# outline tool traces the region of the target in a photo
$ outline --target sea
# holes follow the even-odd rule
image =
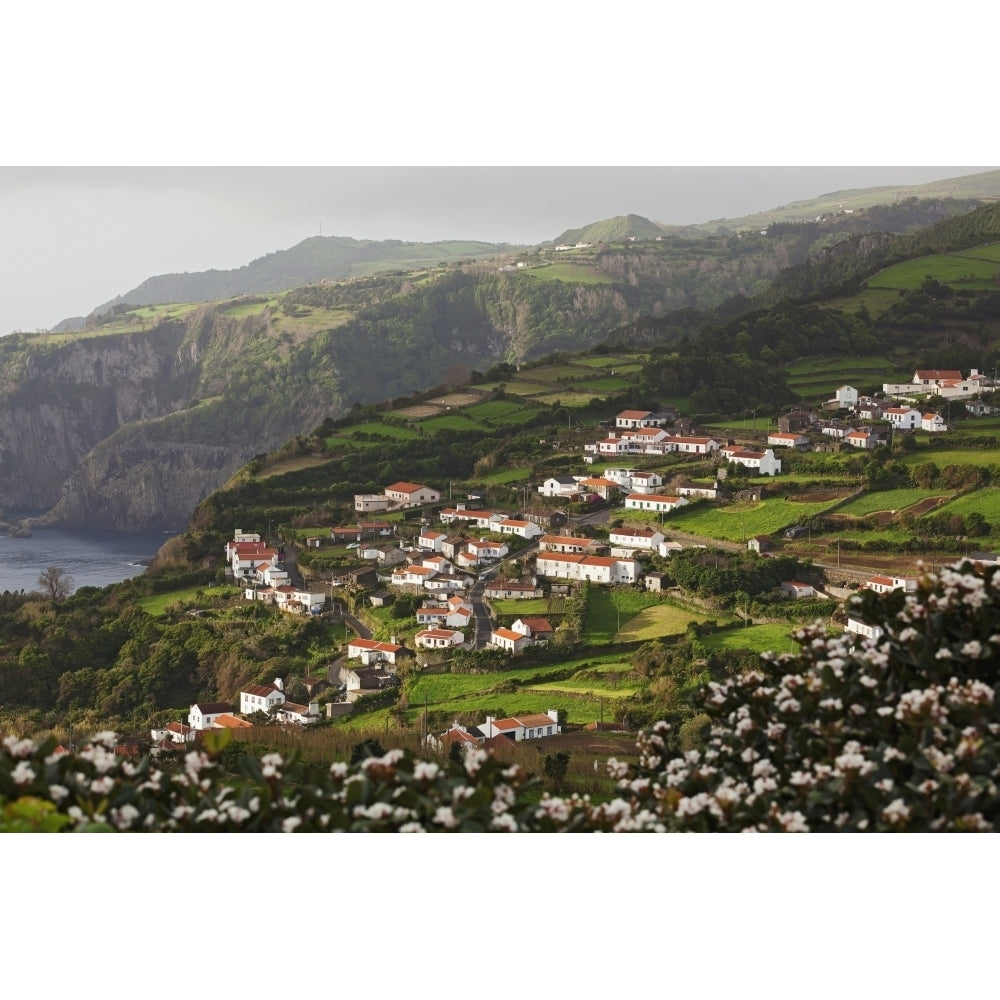
[[[30,538],[16,538],[0,533],[0,593],[38,590],[38,576],[48,567],[62,568],[73,580],[75,589],[85,586],[102,587],[141,574],[157,551],[170,538],[170,533],[158,532],[133,533],[114,531],[74,531],[37,529]]]

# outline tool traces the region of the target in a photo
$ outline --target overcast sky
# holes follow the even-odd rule
[[[458,238],[531,244],[600,219],[629,212],[678,225],[741,215],[843,188],[919,183],[987,168],[915,166],[848,167],[852,164],[991,163],[996,147],[977,102],[959,100],[945,81],[959,78],[965,94],[992,89],[992,33],[962,31],[960,46],[948,46],[948,31],[859,0],[842,0],[835,17],[780,0],[721,1],[694,10],[627,1],[612,8],[564,0],[471,7],[463,0],[387,1],[361,9],[288,0],[278,9],[249,0],[240,6],[174,0],[170,16],[109,0],[83,5],[55,1],[52,5],[16,5],[6,12],[0,84],[7,95],[0,141],[0,219],[0,333],[50,327],[67,316],[78,315],[160,273],[232,268],[316,234],[411,240]],[[904,71],[926,63],[934,72]]]
[[[190,167],[74,167],[0,168],[0,265],[5,281],[0,309],[0,333],[49,327],[69,316],[80,315],[158,273],[234,268],[314,235],[423,241],[463,239],[532,244],[555,238],[564,230],[616,215],[634,213],[665,223],[685,224],[742,215],[832,191],[885,184],[913,184],[975,172],[977,167],[760,168],[629,167]]]

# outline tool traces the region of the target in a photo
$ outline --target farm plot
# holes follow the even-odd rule
[[[422,419],[434,416],[441,412],[440,407],[434,406],[427,404],[417,404],[393,411],[395,414],[413,419]]]
[[[668,600],[653,606],[645,608],[623,625],[616,637],[618,641],[629,642],[650,641],[666,635],[676,635],[684,633],[691,622],[701,623],[710,619],[708,615],[702,612],[694,612],[680,604]]]
[[[799,645],[793,638],[791,634],[795,627],[786,623],[780,624],[766,624],[720,630],[698,640],[705,646],[711,649],[749,650],[756,652],[794,653],[798,651]]]
[[[421,427],[431,434],[443,430],[455,430],[459,431],[472,430],[484,430],[483,426],[474,420],[470,419],[461,412],[456,412],[437,416],[421,421]]]
[[[709,538],[739,542],[756,535],[773,534],[816,514],[822,513],[838,501],[834,500],[819,502],[797,502],[787,499],[774,499],[753,503],[739,503],[714,508],[699,504],[673,511],[667,515],[664,523],[678,530]]]
[[[1000,261],[992,261],[981,254],[977,257],[949,253],[933,255],[901,263],[890,267],[869,279],[868,287],[912,290],[919,289],[928,276],[949,285],[971,288],[995,289],[997,279],[1000,274]],[[987,252],[989,248],[981,248]]]
[[[990,487],[985,487],[963,495],[956,497],[938,508],[935,512],[965,517],[971,514],[979,514],[991,524],[1000,524],[1000,488]]]
[[[868,493],[838,508],[836,513],[854,517],[862,517],[869,514],[890,511],[894,513],[926,500],[941,497],[941,491],[914,488],[890,490]]]

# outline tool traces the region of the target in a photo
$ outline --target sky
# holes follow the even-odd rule
[[[962,32],[960,51],[950,53],[946,27],[932,32],[874,4],[843,0],[833,20],[779,0],[748,5],[722,0],[702,10],[659,9],[626,0],[614,10],[560,0],[475,9],[453,0],[411,4],[390,0],[364,11],[288,0],[280,13],[251,0],[239,6],[177,0],[168,19],[107,0],[80,6],[57,0],[49,6],[7,12],[9,45],[0,72],[8,100],[0,140],[0,331],[47,329],[163,273],[234,268],[320,233],[366,239],[465,239],[532,244],[609,216],[634,213],[665,223],[685,224],[746,214],[835,190],[881,184],[919,183],[978,171],[996,158],[974,102],[958,100],[945,80],[960,80],[963,93],[991,87],[989,33]],[[861,64],[845,62],[848,52],[891,38]],[[933,74],[905,71],[932,59]]]
[[[228,166],[224,167],[66,166],[58,167],[0,167],[0,271],[5,277],[0,312],[0,334],[49,328],[68,316],[77,316],[161,273],[234,268],[315,235],[424,241],[461,238],[530,245],[555,238],[565,230],[613,216],[633,213],[665,223],[685,224],[743,215],[832,191],[883,184],[913,184],[976,172],[977,167],[632,167]]]

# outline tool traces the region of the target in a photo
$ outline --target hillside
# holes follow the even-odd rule
[[[788,334],[779,304],[833,286],[841,296],[850,283],[890,262],[982,242],[1000,226],[1000,207],[995,204],[901,237],[875,233],[840,241],[842,220],[862,226],[864,213],[737,236],[701,235],[605,244],[580,250],[523,252],[499,268],[495,260],[390,272],[363,278],[320,282],[272,295],[245,296],[206,304],[130,306],[120,302],[76,333],[17,335],[0,341],[0,509],[9,517],[36,516],[38,524],[143,530],[180,527],[199,500],[223,483],[245,462],[362,404],[409,395],[441,382],[458,385],[498,362],[517,365],[554,352],[573,352],[613,339],[657,349],[641,391],[686,400],[697,414],[728,412],[741,405],[778,405],[790,398],[775,381],[774,358],[794,358],[821,341],[870,351],[881,335],[875,301],[865,321],[845,310],[803,323],[795,335]],[[746,368],[722,360],[736,349],[736,322],[754,345]],[[905,230],[915,219],[911,202],[885,209]],[[669,344],[694,341],[703,338],[693,357],[675,359]],[[885,329],[914,326],[897,307]],[[947,214],[957,206],[936,204],[933,210]],[[774,316],[754,315],[774,303]]]
[[[882,206],[895,206],[901,202],[916,199],[920,201],[957,201],[970,206],[1000,199],[1000,169],[918,185],[882,186],[831,192],[807,199],[776,207],[760,213],[697,224],[688,228],[708,232],[733,232],[764,228],[774,224],[812,221],[819,217],[866,211]],[[924,225],[936,220],[928,219]]]
[[[315,282],[368,275],[391,269],[413,269],[435,264],[497,255],[508,248],[476,241],[446,241],[423,243],[389,240],[379,241],[317,236],[306,239],[291,248],[263,256],[238,269],[162,275],[149,278],[134,289],[95,308],[94,313],[103,314],[119,303],[131,306],[179,302],[203,302],[221,300],[243,295],[279,292]]]

